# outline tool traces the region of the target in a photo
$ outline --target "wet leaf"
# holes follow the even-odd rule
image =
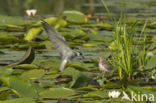
[[[104,24],[98,24],[96,25],[99,29],[103,29],[112,30],[112,28],[113,28],[111,24],[107,23],[102,23]]]
[[[5,35],[0,35],[0,44],[6,44],[4,45],[8,44],[21,43],[25,43],[27,41],[20,39],[19,39],[15,36],[8,34],[10,35],[7,35],[3,36]]]
[[[45,90],[39,93],[42,98],[68,98],[76,93],[71,89],[65,88],[51,88],[46,90]]]
[[[0,78],[6,76],[10,75],[13,71],[14,70],[10,68],[0,67]]]
[[[42,28],[40,27],[36,27],[38,28],[31,28],[26,35],[24,39],[24,40],[31,41],[33,39],[42,32]]]
[[[43,70],[33,69],[35,70],[30,70],[23,73],[21,76],[22,77],[26,79],[40,79],[45,73],[45,71]]]
[[[16,69],[22,69],[27,70],[34,69],[38,69],[39,67],[35,65],[29,64],[20,64],[22,65],[18,65],[13,68]]]
[[[128,88],[136,93],[143,93],[143,89],[140,87],[139,87],[132,85],[128,85]]]
[[[152,56],[147,62],[147,65],[145,67],[150,69],[151,68],[156,68],[156,55]]]
[[[32,63],[35,57],[35,53],[32,47],[29,47],[24,56],[17,62],[7,66],[9,67],[13,67],[20,64],[28,64]]]
[[[53,17],[49,17],[51,18],[47,18],[43,20],[45,21],[56,29],[60,28],[61,27],[65,27],[67,24],[67,22],[61,18]],[[33,25],[33,27],[40,26],[41,27],[42,26],[41,22],[43,21],[38,21],[37,23]]]
[[[30,97],[37,98],[38,96],[36,90],[32,87],[30,83],[23,79],[19,77],[11,76],[7,77],[5,77],[1,79],[2,82],[9,86],[16,95],[20,97]]]
[[[90,79],[87,73],[85,72],[81,72],[73,68],[69,67],[62,73],[66,75],[71,75],[73,79],[73,80],[70,85],[69,87],[76,88],[78,88],[83,87],[88,85]]]
[[[85,15],[82,13],[81,12],[72,10],[73,11],[64,11],[62,15],[63,16],[65,16],[67,21],[74,23],[85,23]]]
[[[107,90],[101,91],[97,91],[99,90],[91,92],[90,92],[86,94],[83,95],[83,97],[87,98],[91,98],[94,99],[92,98],[97,99],[108,98],[108,91]]]
[[[20,98],[16,99],[8,100],[4,101],[0,101],[0,103],[36,103],[33,99],[29,98]]]
[[[81,63],[77,62],[71,62],[73,63],[69,63],[68,62],[67,67],[72,67],[81,71],[90,71],[85,67],[86,66]]]
[[[0,92],[9,90],[11,88],[5,87],[0,87]]]

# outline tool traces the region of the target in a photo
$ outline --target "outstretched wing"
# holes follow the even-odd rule
[[[66,54],[67,53],[71,52],[72,54],[72,51],[70,47],[69,48],[68,44],[63,36],[60,34],[52,27],[46,22],[42,20],[42,24],[48,35],[51,41],[55,46],[57,50],[61,55],[61,56]]]

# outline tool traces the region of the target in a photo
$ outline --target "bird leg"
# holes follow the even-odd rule
[[[102,72],[102,80],[106,79],[105,78],[104,75],[105,77],[105,72],[106,71]]]

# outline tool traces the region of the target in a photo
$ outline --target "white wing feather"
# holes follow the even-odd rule
[[[65,66],[68,61],[69,60],[65,59],[64,60],[63,59],[59,70],[62,72],[64,70]]]

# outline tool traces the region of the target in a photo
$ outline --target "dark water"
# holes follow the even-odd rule
[[[93,13],[96,15],[106,15],[106,11],[104,8],[102,2],[101,4],[101,0],[43,0],[45,1],[41,0],[10,0],[0,0],[0,13],[2,14],[15,16],[19,15],[22,16],[26,15],[25,12],[25,10],[30,9],[37,9],[38,11],[38,15],[57,15],[64,11],[65,10],[79,10],[85,13]],[[111,13],[120,14],[121,8],[121,7],[125,7],[124,8],[123,10],[127,13],[128,16],[138,16],[143,17],[152,16],[156,16],[155,11],[156,13],[156,0],[104,0],[106,3],[111,12]]]

